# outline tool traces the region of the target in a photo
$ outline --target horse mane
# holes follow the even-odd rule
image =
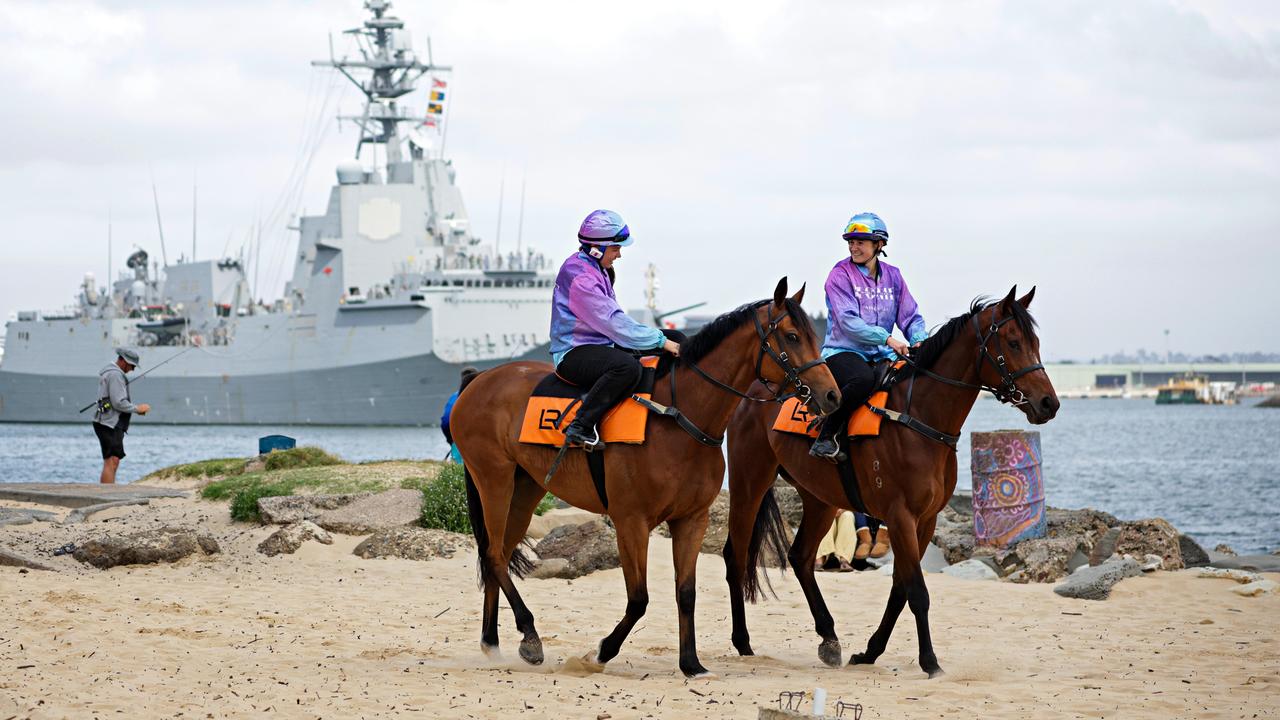
[[[985,296],[979,296],[972,301],[969,310],[963,314],[950,319],[928,338],[922,342],[919,348],[914,349],[911,356],[916,366],[927,369],[932,367],[946,349],[957,336],[966,331],[973,317],[1000,302]],[[1025,334],[1033,334],[1036,322],[1027,309],[1016,301],[1012,303],[1014,320]]]
[[[761,302],[746,303],[721,315],[707,325],[681,345],[679,360],[686,363],[696,363],[703,359],[729,336],[741,326],[752,321],[752,317]],[[808,337],[816,337],[816,332],[811,320],[798,303],[787,297],[784,301],[785,311],[797,328]]]

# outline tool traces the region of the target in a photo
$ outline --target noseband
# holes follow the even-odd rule
[[[775,316],[771,311],[767,311],[767,323],[762,323],[758,312],[754,312],[764,305],[771,304],[771,300],[763,300],[752,305],[752,316],[760,343],[760,347],[755,370],[757,380],[773,394],[773,398],[765,399],[752,397],[712,377],[693,362],[686,363],[701,377],[724,390],[747,400],[755,402],[780,402],[792,397],[798,397],[807,404],[812,398],[812,389],[802,381],[801,374],[814,367],[827,364],[821,356],[798,367],[792,364],[790,357],[785,350],[780,351],[773,348],[769,340],[779,329],[780,324],[787,314],[785,304],[781,313]],[[763,363],[767,354],[782,371],[784,375],[783,383],[776,389],[762,374]],[[786,387],[794,387],[796,392],[783,394]]]

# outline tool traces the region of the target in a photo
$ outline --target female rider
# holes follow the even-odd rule
[[[828,324],[822,355],[841,390],[842,400],[840,408],[825,419],[809,454],[835,462],[842,458],[839,440],[853,411],[864,403],[871,393],[874,380],[872,363],[909,355],[909,344],[891,335],[895,323],[913,345],[928,337],[925,324],[898,268],[879,260],[889,239],[886,225],[878,215],[867,212],[854,215],[844,228],[843,239],[848,242],[849,258],[838,262],[831,271],[825,284]]]
[[[577,235],[581,247],[562,264],[555,283],[551,323],[551,350],[557,375],[578,386],[589,388],[572,423],[565,430],[566,442],[592,450],[601,446],[597,425],[614,405],[628,395],[640,380],[642,369],[638,359],[628,350],[649,350],[659,348],[678,355],[679,345],[666,337],[659,329],[642,324],[628,316],[618,304],[613,290],[614,262],[621,257],[621,248],[632,243],[629,229],[617,213],[607,210],[595,210],[585,218]]]

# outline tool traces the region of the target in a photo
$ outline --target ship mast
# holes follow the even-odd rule
[[[340,120],[350,120],[359,126],[360,134],[356,149],[356,158],[360,157],[362,147],[367,144],[384,144],[388,165],[402,161],[398,128],[400,123],[421,122],[421,118],[408,116],[397,104],[397,99],[413,91],[419,78],[430,71],[450,71],[452,67],[419,62],[411,47],[397,43],[394,33],[403,29],[404,21],[387,13],[391,0],[366,0],[363,6],[374,15],[360,26],[343,32],[356,38],[363,59],[334,58],[332,54],[328,61],[313,61],[311,65],[335,68],[364,93],[366,100],[363,114],[358,116],[341,116]],[[366,81],[352,75],[352,69],[369,70],[372,74]]]

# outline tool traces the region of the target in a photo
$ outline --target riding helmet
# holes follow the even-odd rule
[[[599,246],[626,246],[632,243],[629,228],[618,213],[608,210],[600,209],[592,212],[585,218],[580,227],[577,238],[583,243]]]
[[[885,223],[876,213],[864,212],[853,215],[845,226],[842,236],[845,241],[856,239],[867,240],[880,240],[887,244],[889,239],[889,235]]]

